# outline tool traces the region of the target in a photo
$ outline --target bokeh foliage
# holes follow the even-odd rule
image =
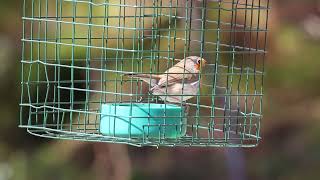
[[[21,1],[13,0],[11,1],[2,1],[0,8],[0,84],[0,113],[1,117],[0,126],[0,179],[105,179],[133,179],[137,180],[150,179],[212,179],[227,179],[238,173],[240,177],[251,179],[317,179],[320,175],[319,169],[320,165],[320,120],[320,81],[319,60],[320,40],[306,33],[301,19],[296,19],[296,15],[292,15],[292,9],[284,8],[288,3],[298,9],[297,13],[310,6],[316,6],[317,1],[307,2],[292,1],[274,2],[270,24],[269,54],[266,62],[267,70],[264,101],[265,115],[263,122],[263,140],[258,148],[245,150],[205,149],[176,149],[164,148],[159,150],[151,148],[136,148],[118,145],[86,143],[43,139],[28,135],[24,129],[18,129],[19,112],[18,107],[20,92],[19,84],[21,74],[19,61],[21,57]],[[307,13],[300,15],[305,16],[313,11],[302,11]],[[230,166],[230,161],[237,164]]]

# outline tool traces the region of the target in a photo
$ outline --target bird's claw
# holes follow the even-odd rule
[[[137,102],[140,103],[145,99],[141,96]]]

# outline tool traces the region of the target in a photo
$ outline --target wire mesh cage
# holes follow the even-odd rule
[[[23,6],[22,69],[20,115],[20,127],[26,128],[29,133],[42,137],[88,141],[123,143],[138,146],[203,146],[252,147],[257,145],[260,139],[260,126],[262,115],[262,106],[264,65],[268,24],[269,0],[140,0],[24,0]]]

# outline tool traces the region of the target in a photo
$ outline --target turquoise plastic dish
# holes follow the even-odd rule
[[[124,103],[122,104],[103,104],[101,107],[101,115],[100,130],[101,134],[106,136],[127,137],[140,137],[157,138],[161,137],[171,138],[175,138],[183,136],[186,134],[186,126],[187,120],[184,116],[184,108],[176,105],[166,104],[143,104],[145,103],[129,104]]]

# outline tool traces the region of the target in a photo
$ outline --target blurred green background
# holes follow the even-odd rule
[[[20,92],[20,68],[22,27],[21,18],[22,1],[15,0],[7,1],[2,0],[0,7],[0,131],[0,180],[19,180],[30,179],[35,180],[50,179],[54,180],[87,179],[141,180],[148,179],[230,179],[238,180],[247,179],[279,179],[283,180],[292,179],[318,179],[320,175],[320,53],[320,1],[314,0],[305,1],[299,0],[273,0],[269,26],[270,30],[268,48],[269,52],[266,62],[266,78],[264,103],[264,118],[262,124],[262,140],[259,146],[251,149],[185,148],[137,148],[129,146],[98,143],[88,143],[43,139],[29,135],[24,129],[18,129]]]

